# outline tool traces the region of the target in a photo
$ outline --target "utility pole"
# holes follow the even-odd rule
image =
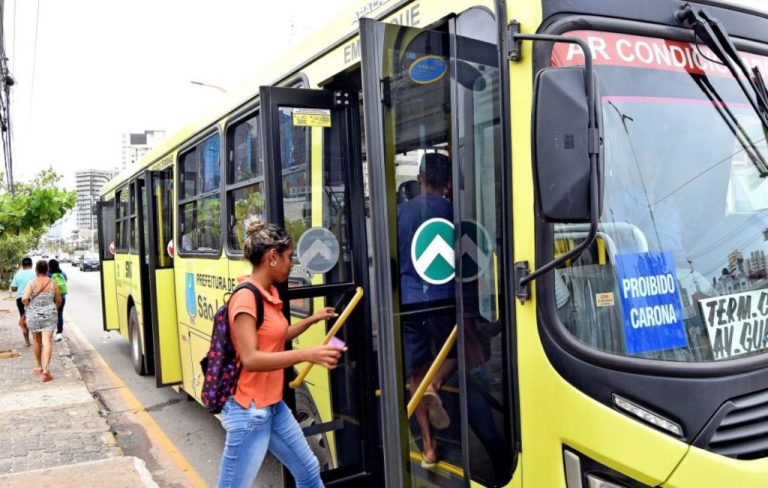
[[[9,71],[5,45],[5,35],[4,22],[5,4],[4,0],[0,0],[0,82],[2,85],[2,90],[0,93],[0,130],[2,134],[3,151],[7,184],[9,193],[14,194],[14,187],[11,144],[12,138],[10,108],[10,88],[16,83]]]

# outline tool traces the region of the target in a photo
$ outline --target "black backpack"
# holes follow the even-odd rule
[[[234,392],[242,365],[238,358],[230,336],[230,325],[228,321],[228,300],[218,309],[215,315],[208,354],[200,362],[204,378],[201,396],[201,401],[208,411],[215,414],[220,413],[227,400]],[[264,314],[262,293],[252,283],[244,282],[235,287],[229,298],[242,289],[246,288],[253,292],[256,301],[257,315],[256,325],[257,331],[263,322]]]

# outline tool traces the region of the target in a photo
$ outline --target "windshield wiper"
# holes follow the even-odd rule
[[[718,20],[710,15],[706,9],[697,8],[687,3],[682,9],[676,12],[676,17],[683,23],[689,25],[699,39],[719,58],[722,63],[731,73],[739,85],[762,124],[764,134],[768,135],[768,90],[759,68],[755,67],[750,71],[741,58],[729,35]],[[761,177],[768,176],[768,172],[763,168],[758,168]]]
[[[747,156],[757,168],[760,175],[768,175],[768,164],[760,151],[756,146],[754,142],[725,102],[710,81],[705,77],[694,76],[694,81],[711,102],[716,110],[741,146]]]

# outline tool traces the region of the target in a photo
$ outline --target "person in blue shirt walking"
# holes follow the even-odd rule
[[[29,256],[22,259],[22,269],[16,272],[11,283],[11,292],[16,292],[16,302],[20,317],[18,322],[23,334],[25,343],[25,347],[29,347],[31,344],[29,336],[29,332],[26,324],[25,309],[22,298],[27,285],[35,276],[35,272],[32,268],[32,260]]]
[[[57,285],[59,289],[61,297],[61,304],[58,310],[56,335],[55,333],[54,340],[55,342],[61,341],[63,337],[63,310],[66,302],[67,290],[67,283],[68,279],[66,274],[61,269],[59,263],[55,258],[48,261],[49,269],[49,276]]]

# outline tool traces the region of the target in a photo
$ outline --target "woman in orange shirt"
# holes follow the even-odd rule
[[[307,361],[331,369],[335,367],[345,347],[324,345],[304,349],[285,351],[285,344],[305,331],[313,324],[338,316],[332,307],[326,307],[307,318],[289,326],[288,322],[282,312],[283,304],[274,285],[287,281],[292,264],[293,248],[291,238],[284,230],[272,224],[253,222],[248,227],[244,245],[244,255],[253,265],[252,274],[241,279],[248,280],[260,290],[264,303],[264,321],[256,331],[256,302],[253,293],[245,288],[231,296],[228,307],[231,338],[241,361],[242,368],[234,395],[225,404],[222,411],[222,423],[227,433],[225,447],[221,460],[218,487],[250,487],[254,482],[267,451],[272,452],[291,472],[298,487],[322,487],[319,465],[291,411],[282,400],[284,376],[283,369]]]

